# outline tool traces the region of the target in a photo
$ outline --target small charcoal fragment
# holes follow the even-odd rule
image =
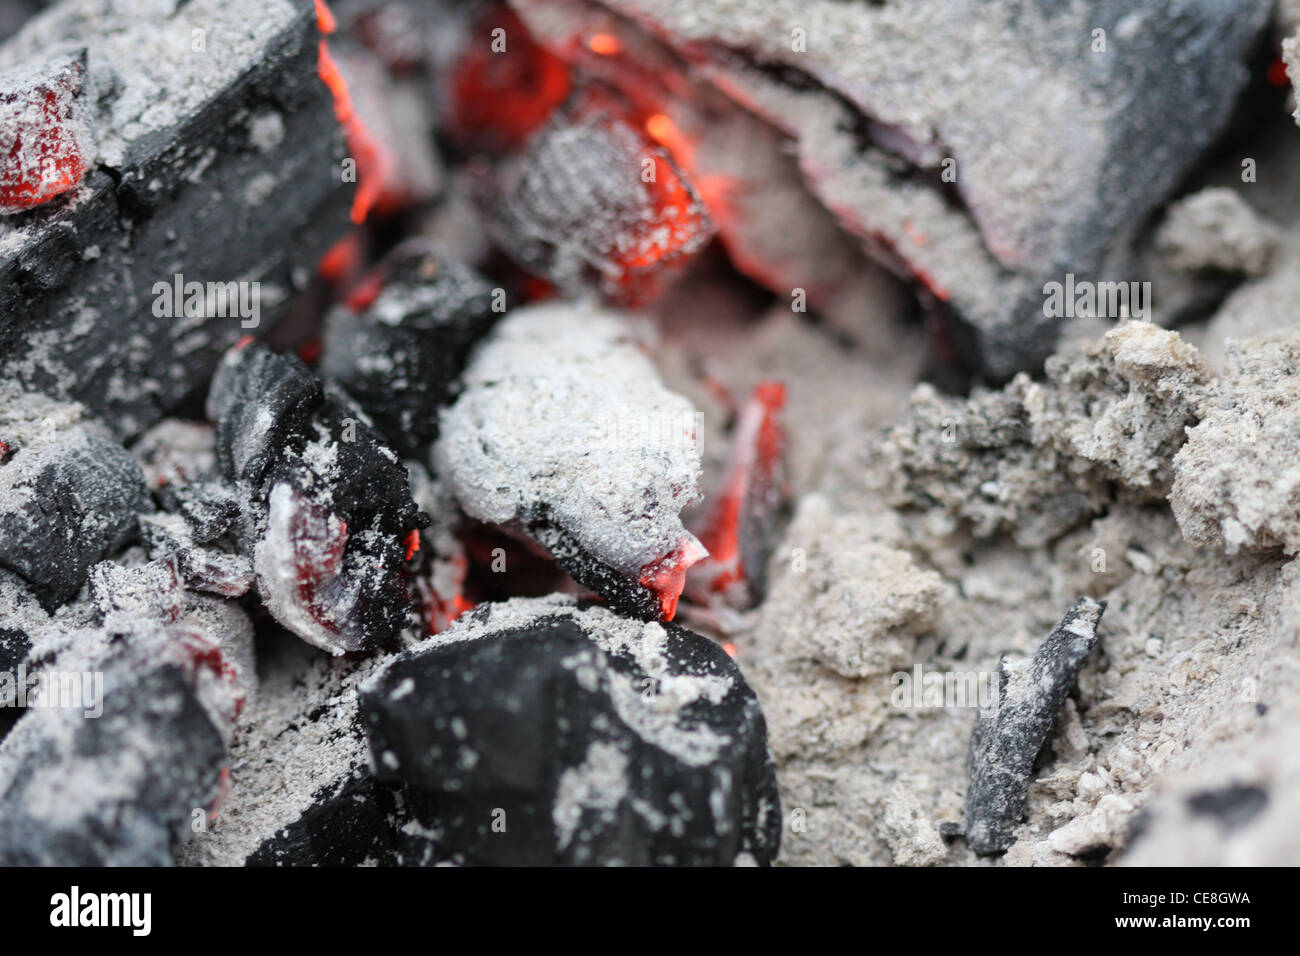
[[[381,779],[407,786],[412,811],[424,829],[431,857],[475,864],[630,864],[727,865],[742,861],[768,864],[777,852],[780,834],[779,803],[760,704],[731,659],[717,644],[678,626],[628,620],[600,607],[581,610],[571,601],[554,597],[481,606],[443,633],[396,657],[361,686],[361,699],[375,767]]]
[[[692,595],[707,603],[719,598],[738,608],[752,607],[762,600],[766,591],[767,566],[788,498],[785,476],[785,434],[780,415],[786,400],[785,386],[776,382],[761,383],[741,413],[735,429],[728,473],[704,520],[700,539],[710,555],[691,571]]]
[[[1195,814],[1213,818],[1226,829],[1235,829],[1249,822],[1269,804],[1267,791],[1257,786],[1242,784],[1231,784],[1219,789],[1198,791],[1187,798],[1188,808]]]
[[[10,455],[0,463],[0,566],[22,575],[49,610],[74,598],[85,582],[90,566],[126,544],[137,532],[136,514],[149,508],[141,469],[128,452],[87,422],[59,420],[46,416],[15,439],[10,436]],[[65,411],[73,406],[54,406]]]
[[[500,316],[494,309],[494,287],[428,241],[414,240],[395,249],[346,302],[328,315],[323,335],[320,365],[321,373],[338,382],[356,400],[393,447],[407,457],[423,454],[437,435],[438,410],[450,401],[472,345],[483,336]]]
[[[217,372],[208,401],[209,415],[217,421],[217,457],[226,479],[236,483],[242,500],[241,551],[252,559],[259,592],[272,616],[299,637],[334,654],[367,650],[391,642],[407,624],[411,600],[404,576],[410,539],[427,520],[412,501],[407,473],[396,454],[383,444],[345,393],[323,387],[296,358],[278,355],[251,343],[230,351]]]
[[[187,585],[193,588],[226,597],[240,597],[252,587],[254,575],[251,560],[243,555],[213,547],[200,546],[194,539],[190,524],[180,515],[162,513],[155,515],[144,515],[139,518],[142,541],[150,557],[156,560],[166,559],[175,561]]]
[[[679,512],[697,498],[701,464],[696,416],[689,402],[664,388],[652,364],[635,344],[629,325],[619,316],[589,306],[568,304],[531,307],[512,312],[479,349],[464,376],[464,392],[441,417],[441,435],[433,453],[435,474],[446,482],[463,509],[478,520],[521,528],[544,547],[578,580],[627,614],[672,620],[688,568],[708,553],[682,525]]]
[[[80,632],[76,649],[59,656],[55,671],[44,671],[24,714],[0,746],[0,865],[168,865],[183,830],[187,830],[196,808],[205,811],[219,796],[228,739],[240,696],[216,646],[194,630],[145,626],[113,643],[104,632]],[[86,716],[103,707],[99,717]]]
[[[1070,690],[1098,638],[1097,628],[1106,603],[1079,597],[1029,661],[1002,661],[999,671],[999,703],[995,714],[979,716],[972,734],[970,752],[970,780],[964,809],[968,844],[976,853],[987,855],[1002,853],[1012,844],[1016,827],[1020,824],[1035,761]]]

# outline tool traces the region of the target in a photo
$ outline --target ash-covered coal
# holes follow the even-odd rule
[[[0,860],[6,865],[167,866],[194,818],[207,814],[222,793],[226,748],[242,691],[232,672],[222,666],[219,649],[197,630],[144,623],[125,631],[80,631],[68,633],[53,664],[37,673],[42,678],[21,719],[0,745]]]
[[[411,603],[405,573],[411,538],[427,521],[413,502],[406,471],[396,453],[384,444],[354,403],[340,390],[322,385],[297,358],[278,355],[253,343],[229,351],[218,371],[208,398],[208,415],[216,421],[216,451],[224,477],[235,484],[243,504],[239,533],[241,552],[252,559],[260,596],[278,622],[310,643],[337,654],[389,645],[407,624]]]
[[[439,635],[396,657],[362,685],[360,698],[379,778],[406,786],[412,812],[427,831],[431,858],[476,864],[722,865],[772,862],[779,845],[780,813],[759,703],[730,658],[713,642],[675,625],[628,620],[601,608],[581,609],[569,600],[550,598],[483,606]]]
[[[582,303],[534,306],[513,311],[478,349],[463,377],[464,391],[441,418],[441,434],[433,453],[433,467],[468,515],[486,522],[518,527],[547,549],[579,582],[607,598],[618,610],[643,617],[672,620],[687,569],[707,553],[683,526],[679,512],[697,499],[701,465],[694,411],[689,402],[664,388],[650,362],[637,346],[627,319]]]
[[[91,565],[127,544],[137,534],[137,514],[149,507],[140,467],[127,451],[113,440],[102,426],[83,417],[80,406],[63,404],[0,383],[0,441],[5,447],[0,459],[0,568],[8,568],[24,578],[50,610],[73,599],[84,584]]]
[[[544,41],[573,35],[555,22],[603,22],[618,33],[645,31],[675,49],[689,69],[787,135],[809,188],[869,253],[922,288],[958,344],[953,358],[992,381],[1040,366],[1056,343],[1060,322],[1043,314],[1043,284],[1071,273],[1091,279],[1126,279],[1134,267],[1130,243],[1146,215],[1174,190],[1227,124],[1273,6],[1266,0],[1203,0],[1182,4],[1135,5],[1119,0],[1090,0],[1063,8],[1052,0],[961,0],[944,4],[782,0],[730,0],[701,4],[660,0],[513,0],[523,18]],[[628,70],[628,86],[644,81]]]

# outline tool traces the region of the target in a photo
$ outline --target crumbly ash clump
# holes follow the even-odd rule
[[[1295,330],[1246,341],[1229,349],[1227,369],[1200,424],[1188,430],[1187,441],[1172,464],[1175,477],[1170,502],[1183,534],[1194,546],[1213,545],[1229,552],[1281,548],[1286,554],[1300,553],[1300,331]]]

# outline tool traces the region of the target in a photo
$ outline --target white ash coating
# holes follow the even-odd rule
[[[282,31],[301,12],[288,0],[261,0],[257,3],[232,3],[228,0],[117,0],[111,4],[94,0],[73,0],[55,5],[32,20],[0,50],[0,68],[36,60],[52,46],[74,43],[86,47],[90,76],[102,92],[98,122],[101,158],[110,166],[122,165],[132,144],[145,136],[169,128],[205,103],[245,71],[264,48],[265,39]]]
[[[685,530],[678,514],[700,496],[701,452],[691,403],[663,387],[652,363],[636,345],[630,325],[618,315],[581,303],[531,306],[512,312],[479,348],[464,376],[464,391],[454,406],[442,413],[440,437],[433,452],[434,467],[468,515],[500,525],[546,517],[570,534],[588,554],[631,576],[693,539]]]

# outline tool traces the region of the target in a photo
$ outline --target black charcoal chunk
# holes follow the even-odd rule
[[[297,818],[268,837],[246,860],[247,866],[334,866],[393,865],[397,863],[396,837],[391,816],[398,798],[391,789],[378,783],[367,770],[358,769],[314,794],[310,805]]]
[[[1004,658],[999,668],[999,703],[993,715],[980,714],[972,734],[969,759],[970,780],[965,803],[965,824],[968,844],[977,854],[988,855],[1000,853],[1009,848],[1019,825],[1037,757],[1080,670],[1097,641],[1099,623],[1106,603],[1079,597],[1030,659],[1013,663]]]
[[[77,189],[0,224],[0,374],[15,376],[30,387],[85,404],[123,438],[137,434],[196,392],[228,346],[246,334],[260,334],[278,317],[293,292],[304,287],[316,262],[349,227],[348,213],[355,187],[338,174],[347,149],[329,91],[318,75],[319,33],[312,4],[286,0],[189,0],[160,18],[156,4],[135,0],[106,4],[96,0],[63,0],[0,46],[0,72],[36,62],[69,44],[86,50],[87,74],[96,89],[92,121],[99,151]],[[229,304],[219,299],[229,283],[237,294]],[[184,291],[192,282],[203,286],[201,298]]]
[[[337,388],[324,388],[296,357],[277,355],[259,345],[247,344],[231,350],[217,371],[208,399],[208,415],[216,421],[216,456],[225,478],[235,484],[240,503],[239,551],[252,560],[260,596],[275,620],[303,639],[336,655],[391,644],[408,622],[411,603],[405,566],[413,535],[428,522],[411,498],[408,475],[397,454],[385,445],[350,397]]]
[[[381,780],[406,786],[410,809],[421,829],[409,828],[400,846],[412,857],[423,838],[430,858],[475,864],[727,865],[739,862],[771,863],[779,846],[779,802],[760,704],[731,659],[713,642],[675,625],[628,620],[599,607],[582,610],[563,598],[523,599],[483,607],[387,664],[361,686],[361,698],[375,769]]]
[[[234,721],[227,679],[212,663],[215,648],[196,633],[172,627],[113,638],[103,631],[78,635],[93,650],[59,657],[57,672],[45,670],[23,716],[0,746],[0,865],[85,866],[168,865],[180,838],[197,814],[204,814],[220,793],[227,738]]]
[[[137,513],[150,507],[140,467],[124,448],[84,424],[32,432],[28,441],[17,446],[0,465],[0,566],[22,575],[49,610],[74,598],[83,585],[91,565],[125,545],[137,533]]]
[[[438,410],[451,400],[473,344],[487,332],[505,309],[494,288],[475,272],[454,260],[436,245],[424,240],[412,240],[396,248],[361,286],[383,285],[371,302],[353,300],[330,312],[323,333],[320,366],[322,374],[338,382],[360,405],[391,445],[406,458],[423,454],[438,434]]]

